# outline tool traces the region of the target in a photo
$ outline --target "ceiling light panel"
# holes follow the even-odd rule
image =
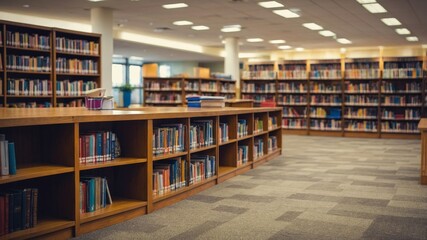
[[[374,13],[384,13],[388,11],[383,7],[383,6],[378,3],[370,3],[368,4],[363,4],[362,6],[366,8],[369,12]]]
[[[189,21],[183,20],[180,21],[176,21],[172,23],[175,25],[182,26],[188,25],[192,25],[194,23]]]
[[[324,31],[319,31],[319,34],[326,37],[331,37],[337,35],[333,32],[328,30],[322,30]]]
[[[284,7],[284,5],[278,2],[274,1],[266,1],[264,2],[258,2],[258,5],[262,6],[260,7],[269,8],[275,8]]]
[[[245,41],[250,42],[254,42],[252,43],[257,42],[261,42],[265,41],[261,38],[249,38]]]
[[[350,44],[353,43],[349,40],[345,38],[338,38],[337,41],[338,42],[342,44]]]
[[[185,3],[175,3],[173,4],[168,4],[162,5],[163,8],[167,9],[171,9],[184,8],[189,6]]]
[[[383,18],[380,20],[386,24],[386,25],[391,26],[396,26],[401,25],[401,22],[395,18]]]
[[[281,10],[274,10],[273,12],[276,14],[285,18],[297,18],[301,16],[293,12],[288,9],[283,9]]]
[[[192,26],[191,28],[194,30],[202,31],[203,30],[207,30],[211,29],[207,26],[201,25],[197,25],[199,26]]]
[[[287,45],[282,45],[277,48],[284,50],[293,48],[291,46]]]
[[[228,26],[224,26],[221,30],[223,32],[236,32],[241,31],[241,25],[226,25]]]
[[[270,40],[269,43],[274,44],[282,44],[287,42],[284,40]]]
[[[398,34],[403,35],[409,35],[411,32],[406,28],[399,28],[395,30]]]
[[[406,41],[415,42],[419,41],[418,37],[415,36],[411,36],[406,38],[408,40]]]
[[[303,26],[311,30],[322,30],[323,28],[323,27],[315,23],[304,23]]]
[[[304,48],[300,47],[294,49],[299,52],[306,50]]]
[[[357,0],[358,3],[363,4],[372,3],[376,3],[376,0]]]

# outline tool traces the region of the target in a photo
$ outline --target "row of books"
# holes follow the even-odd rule
[[[421,114],[419,110],[411,109],[405,109],[405,110],[401,112],[390,110],[383,110],[382,114],[382,118],[385,119],[400,120],[404,119],[409,120],[418,120],[421,118]]]
[[[277,118],[273,116],[269,116],[268,119],[268,129],[270,130],[276,128],[277,128],[278,124],[277,126]]]
[[[112,199],[107,180],[105,177],[82,176],[80,179],[79,189],[80,195],[79,204],[80,202],[80,213],[84,213],[93,212],[104,208],[108,205],[113,203]]]
[[[282,95],[284,96],[279,96],[279,101],[280,103],[293,104],[306,104],[307,102],[307,96],[303,95]]]
[[[218,140],[219,138],[219,143],[223,143],[229,141],[229,128],[228,123],[219,123],[220,131],[219,130],[219,135]]]
[[[93,55],[99,55],[99,43],[92,41],[85,40],[79,39],[73,39],[62,37],[56,37],[56,50],[65,52],[82,54]]]
[[[111,161],[120,156],[120,145],[116,134],[110,131],[97,131],[99,132],[82,133],[79,137],[79,161],[81,164],[92,163],[100,163],[104,162]]]
[[[253,129],[254,134],[258,133],[263,132],[263,120],[258,117],[255,117],[254,124],[254,131]]]
[[[181,103],[182,101],[182,99],[181,94],[162,93],[149,93],[146,97],[146,101],[147,103],[154,102],[164,102],[177,103]]]
[[[321,107],[315,107],[317,108],[312,107],[310,110],[310,117],[335,119],[340,119],[341,117],[341,109],[339,108],[331,108],[325,109]]]
[[[255,159],[256,159],[263,156],[264,154],[264,142],[262,138],[257,138],[254,140],[253,157]]]
[[[380,76],[380,71],[378,68],[374,68],[356,69],[347,69],[347,65],[346,67],[345,74],[345,78],[348,79],[378,79]]]
[[[204,91],[216,91],[214,92],[218,91],[217,87],[217,83],[215,82],[203,82],[201,85],[201,90]]]
[[[6,107],[11,108],[50,108],[52,107],[52,103],[50,102],[40,102],[31,101],[27,102],[8,102],[6,105]]]
[[[192,155],[190,161],[189,175],[190,177],[189,182],[190,186],[191,184],[195,184],[201,182],[206,179],[207,179],[216,175],[216,163],[215,156],[209,155]]]
[[[382,104],[389,105],[411,105],[415,106],[422,105],[422,102],[420,96],[383,96],[382,99]]]
[[[316,130],[331,130],[335,131],[337,130],[341,130],[341,120],[333,119],[314,119],[310,120],[310,128]]]
[[[191,95],[187,95],[186,98],[188,107],[199,107],[197,108],[204,107],[225,107],[225,97],[221,96],[209,96]]]
[[[51,70],[50,56],[36,56],[16,55],[7,55],[7,62],[6,66],[7,70],[27,71],[40,72],[50,72]]]
[[[255,92],[258,93],[275,93],[276,89],[275,83],[265,83],[261,84],[249,83],[243,83],[242,90],[242,92],[246,92],[251,93]]]
[[[391,132],[402,133],[400,132],[407,133],[418,133],[420,132],[418,128],[418,122],[400,122],[389,121],[385,122],[382,122],[381,125],[381,131],[384,132]]]
[[[163,81],[159,82],[153,81],[146,81],[145,85],[145,89],[148,90],[179,90],[179,92],[182,88],[181,83],[181,81]]]
[[[199,83],[197,82],[190,81],[186,81],[185,84],[185,90],[199,91],[200,87],[199,88]]]
[[[311,103],[320,104],[318,103],[333,104],[341,104],[342,101],[341,96],[337,95],[314,95],[316,96],[311,96]]]
[[[242,74],[242,79],[275,79],[276,77],[276,72],[272,70],[259,70],[255,71],[243,71]]]
[[[210,146],[214,144],[213,127],[213,120],[195,120],[193,121],[192,121],[190,126],[189,133],[190,149],[200,148],[203,147]]]
[[[307,84],[303,83],[297,83],[293,82],[289,83],[285,83],[281,82],[278,86],[278,92],[290,92],[303,93],[307,92]]]
[[[184,143],[185,135],[186,128],[184,124],[176,123],[178,124],[163,124],[159,126],[154,128],[153,133],[153,145],[152,143],[153,151],[153,155],[158,155],[167,154],[185,151],[185,147]]]
[[[377,123],[376,121],[356,120],[352,120],[346,122],[345,130],[350,131],[364,131],[377,132]]]
[[[298,109],[293,107],[283,107],[283,117],[306,117],[307,114],[306,113],[307,108]]]
[[[74,99],[76,100],[72,100],[67,102],[61,102],[57,103],[57,107],[84,107],[85,105],[83,99]]]
[[[237,134],[238,138],[245,136],[249,135],[248,134],[248,123],[246,119],[239,119],[237,125]]]
[[[324,83],[311,83],[310,86],[310,91],[313,93],[321,92],[332,93],[341,93],[341,84],[339,83],[326,84]]]
[[[307,120],[305,119],[282,119],[282,125],[284,128],[291,129],[305,129],[307,126]]]
[[[273,95],[255,95],[251,94],[249,95],[243,94],[242,97],[242,99],[250,99],[257,103],[262,102],[268,101],[275,102],[276,97]]]
[[[422,68],[401,68],[395,69],[397,68],[391,69],[386,69],[386,67],[383,71],[383,77],[384,79],[399,78],[421,78],[423,77],[423,73]]]
[[[378,105],[378,98],[377,96],[363,95],[346,95],[345,98],[345,103],[346,105],[357,104],[376,105]]]
[[[307,73],[305,66],[300,68],[298,67],[300,66],[294,66],[297,68],[294,70],[280,70],[280,64],[279,66],[279,70],[277,73],[277,77],[280,79],[291,79],[302,80],[306,80],[308,76]]]
[[[50,37],[45,35],[41,35],[37,33],[24,33],[7,31],[6,34],[6,45],[9,46],[23,48],[30,48],[44,50],[49,50],[50,48]]]
[[[239,145],[238,147],[237,162],[237,166],[241,166],[247,163],[249,159],[248,157],[249,151],[249,146],[245,145]]]
[[[275,136],[269,136],[268,139],[268,150],[269,152],[273,151],[278,148],[278,144],[277,137]]]
[[[38,198],[39,192],[37,188],[26,188],[22,189],[14,189],[6,191],[0,193],[0,236],[21,230],[32,228],[36,226],[38,222]]]
[[[234,93],[235,91],[235,83],[231,83],[225,82],[226,83],[222,83],[221,86],[221,92],[230,92]]]
[[[232,75],[218,72],[213,72],[212,74],[211,72],[211,77],[214,78],[228,80],[232,80]]]
[[[346,92],[350,92],[368,93],[377,93],[378,91],[378,84],[375,82],[371,82],[369,83],[346,83],[346,84],[345,88]]]
[[[161,161],[157,161],[153,163],[153,197],[161,196],[170,192],[178,190],[186,186],[187,163],[186,163],[185,159],[179,158],[172,158],[174,159],[169,159]]]
[[[56,61],[56,72],[59,73],[83,74],[98,74],[98,62],[94,60],[86,59],[77,59],[57,58]]]
[[[33,79],[31,80],[26,79],[22,78],[23,79],[8,79],[7,82],[7,94],[9,95],[20,96],[51,96],[52,94],[52,82],[48,80]]]
[[[386,93],[397,93],[402,92],[400,93],[413,92],[421,92],[422,90],[421,83],[419,82],[413,82],[402,84],[398,84],[390,82],[383,82],[381,86],[381,92]]]
[[[97,88],[98,84],[94,81],[74,80],[58,80],[56,83],[56,95],[59,96],[81,96],[85,95],[87,91]]]
[[[371,118],[376,119],[377,117],[377,109],[375,108],[353,108],[349,107],[351,108],[345,108],[345,112],[344,116],[348,118]]]
[[[15,146],[14,142],[8,141],[5,134],[0,134],[0,170],[1,176],[14,175],[15,175],[17,171]]]

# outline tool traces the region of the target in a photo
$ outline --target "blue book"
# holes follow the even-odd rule
[[[9,174],[13,175],[16,174],[16,162],[15,147],[14,142],[9,142],[8,144],[9,162]]]

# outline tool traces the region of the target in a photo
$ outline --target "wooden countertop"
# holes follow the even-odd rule
[[[418,126],[419,129],[422,130],[427,130],[427,118],[422,118],[419,123]]]
[[[96,122],[109,121],[132,120],[158,119],[169,118],[201,117],[208,116],[242,114],[256,112],[274,111],[281,110],[281,108],[237,108],[233,107],[221,108],[198,108],[176,107],[142,107],[123,110],[89,110],[85,108],[0,108],[0,127],[27,126],[34,125],[58,124],[80,122]]]

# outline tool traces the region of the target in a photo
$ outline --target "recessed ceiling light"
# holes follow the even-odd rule
[[[370,3],[368,4],[363,4],[362,6],[366,8],[369,12],[374,13],[384,13],[388,11],[383,7],[383,6],[378,3]]]
[[[415,42],[419,40],[418,37],[414,36],[411,36],[406,38],[407,40],[408,41]]]
[[[261,38],[249,38],[245,40],[248,42],[261,42],[265,41]]]
[[[264,2],[258,2],[258,5],[262,6],[260,7],[269,8],[275,8],[284,7],[284,5],[278,2],[274,1],[266,1]]]
[[[28,4],[23,5],[24,8],[29,8],[31,6]]]
[[[395,30],[398,34],[403,35],[409,35],[410,33],[410,31],[406,28],[399,28]]]
[[[141,0],[129,0],[132,2],[139,2]]]
[[[189,6],[185,3],[176,3],[172,4],[166,4],[161,6],[166,9],[170,9],[183,8],[188,7]]]
[[[383,18],[380,20],[386,24],[386,25],[391,26],[396,26],[401,25],[401,22],[395,18]]]
[[[269,43],[274,44],[282,44],[287,42],[284,40],[270,40]]]
[[[292,48],[291,46],[287,45],[282,45],[277,48],[282,49],[284,50]]]
[[[376,0],[357,0],[358,3],[363,4],[372,3],[376,3]]]
[[[87,1],[94,2],[100,2],[105,0],[89,0]]]
[[[319,34],[323,36],[328,37],[334,36],[337,35],[333,32],[328,30],[322,30],[324,31],[319,31]]]
[[[189,21],[183,20],[179,21],[176,21],[172,23],[175,25],[181,26],[188,25],[192,25],[193,23]]]
[[[276,14],[285,18],[297,18],[301,16],[293,12],[288,9],[283,9],[281,10],[274,10],[273,12]]]
[[[300,47],[296,48],[295,49],[295,50],[300,52],[306,50],[304,48]]]
[[[201,25],[197,25],[199,26],[192,26],[191,28],[194,30],[207,30],[211,29],[207,26]]]
[[[224,26],[221,30],[223,32],[236,32],[241,31],[241,25],[226,25],[228,26]]]
[[[349,40],[345,38],[338,38],[337,41],[338,42],[342,44],[350,44],[353,43]]]
[[[323,28],[323,27],[315,23],[304,23],[303,26],[311,30],[322,30]]]

